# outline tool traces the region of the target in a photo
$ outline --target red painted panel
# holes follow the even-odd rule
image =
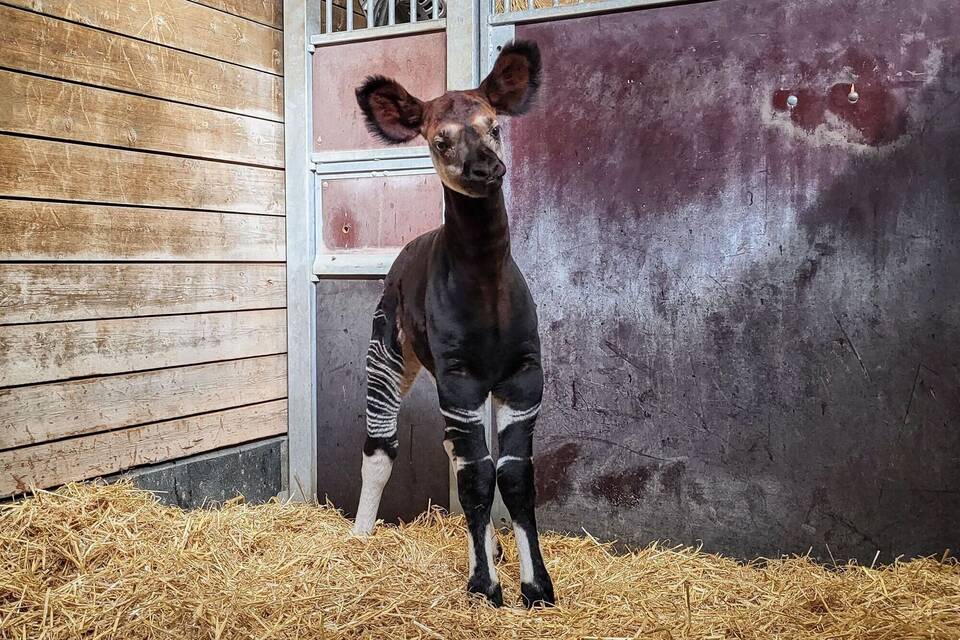
[[[366,76],[376,74],[395,78],[412,94],[423,100],[434,99],[446,90],[446,41],[443,31],[395,38],[349,43],[318,48],[313,57],[313,102],[314,150],[318,152],[376,148],[384,146],[367,132],[357,105],[354,91]],[[415,140],[407,144],[423,144],[422,140]]]
[[[322,184],[322,203],[323,237],[326,248],[332,250],[382,248],[399,248],[419,235],[439,225],[442,220],[442,190],[438,177],[433,174],[378,177],[366,177],[324,180]]]

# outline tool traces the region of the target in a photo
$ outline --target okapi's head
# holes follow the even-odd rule
[[[419,135],[427,141],[436,171],[445,185],[453,190],[471,197],[484,197],[500,187],[506,170],[503,159],[498,116],[522,115],[532,105],[539,86],[541,65],[538,47],[534,42],[516,41],[503,48],[492,70],[476,90],[450,91],[432,100],[424,101],[412,96],[397,81],[380,76],[370,76],[356,91],[357,100],[364,114],[369,132],[386,143],[397,144],[408,141]]]

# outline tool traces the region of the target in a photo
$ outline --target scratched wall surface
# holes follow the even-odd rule
[[[441,184],[434,173],[427,174],[351,177],[320,180],[324,247],[334,250],[382,248],[401,248],[418,236],[438,226],[442,221],[443,199]]]
[[[635,543],[668,539],[744,556],[792,552],[862,558],[942,552],[960,541],[960,107],[960,19],[951,2],[862,0],[746,1],[730,0],[520,26],[516,36],[538,40],[546,65],[540,105],[510,126],[509,192],[515,253],[539,305],[547,384],[537,443],[538,508],[542,524]],[[846,99],[853,81],[861,99],[854,105]],[[786,107],[790,93],[800,98],[795,109]]]

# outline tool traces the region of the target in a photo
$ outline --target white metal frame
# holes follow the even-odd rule
[[[315,47],[359,41],[409,35],[414,34],[438,31],[446,28],[446,18],[437,18],[425,21],[404,23],[391,25],[367,27],[363,29],[317,34],[311,36],[310,43]]]
[[[509,0],[504,0],[504,12],[493,12],[494,0],[490,0],[488,25],[492,26],[511,25],[532,22],[540,22],[641,8],[649,8],[674,4],[690,4],[704,0],[599,0],[587,2],[580,0],[577,4],[560,5],[554,0],[554,5],[550,7],[537,8],[533,7],[533,0],[529,0],[528,8],[521,10],[512,10]]]
[[[284,0],[284,54],[285,184],[286,204],[287,312],[288,496],[297,501],[315,501],[317,497],[317,384],[316,301],[312,270],[315,248],[314,218],[311,208],[314,174],[310,171],[311,117],[310,103],[311,77],[308,50],[309,37],[319,30],[319,0]]]

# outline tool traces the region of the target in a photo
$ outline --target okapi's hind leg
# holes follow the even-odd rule
[[[353,532],[360,535],[368,535],[373,531],[383,490],[390,476],[398,448],[397,421],[402,399],[414,381],[421,367],[407,341],[403,339],[397,323],[396,305],[382,297],[373,317],[373,328],[366,358],[367,388],[366,403],[366,422],[367,436],[363,449],[362,474],[362,487]]]

